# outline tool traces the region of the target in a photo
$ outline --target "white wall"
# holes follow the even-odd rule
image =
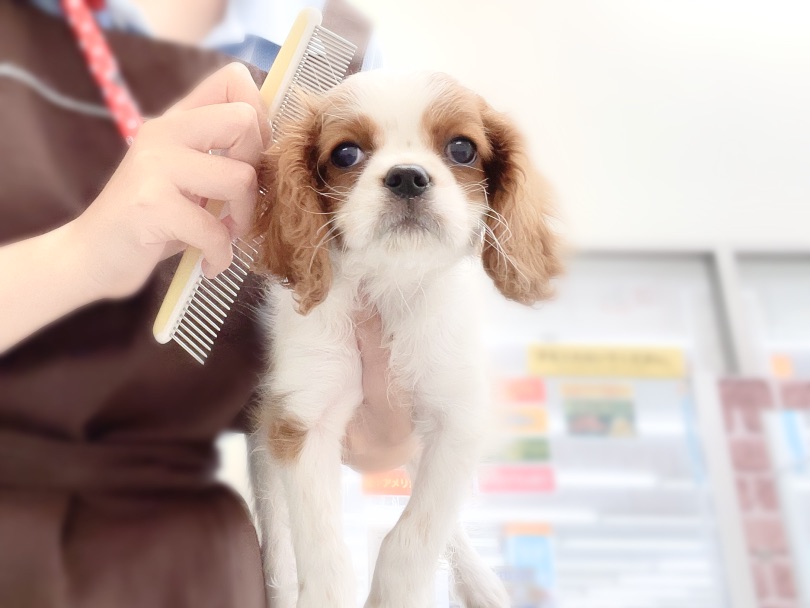
[[[805,1],[635,0],[482,1],[476,0],[352,0],[374,19],[389,66],[445,70],[482,93],[496,106],[510,112],[526,128],[536,159],[559,191],[568,231],[581,245],[628,244],[680,245],[729,243],[739,245],[810,244],[810,3]]]

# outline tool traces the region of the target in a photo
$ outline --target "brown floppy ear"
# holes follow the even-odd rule
[[[502,294],[507,298],[528,305],[553,296],[551,279],[563,272],[558,239],[551,226],[552,205],[550,188],[528,158],[525,142],[517,127],[504,115],[492,109],[482,101],[482,115],[491,150],[489,157],[483,159],[488,185],[489,210],[487,215],[482,256],[484,268]]]
[[[259,182],[261,189],[255,212],[253,234],[263,237],[256,269],[272,275],[293,290],[300,314],[306,314],[315,306],[324,300],[331,285],[332,273],[326,238],[328,215],[322,204],[318,189],[317,169],[320,123],[314,102],[304,99],[306,109],[303,117],[287,127],[284,135],[264,155],[259,170]]]

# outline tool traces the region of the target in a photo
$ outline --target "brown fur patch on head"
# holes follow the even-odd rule
[[[317,145],[320,129],[318,106],[314,99],[304,98],[304,115],[301,120],[289,125],[283,137],[264,154],[259,170],[259,183],[263,188],[256,205],[253,234],[263,237],[257,262],[257,270],[269,273],[293,289],[300,313],[305,314],[326,298],[332,279],[332,271],[328,248],[323,245],[328,229],[327,224],[329,216],[318,190],[317,169],[318,150]]]
[[[263,188],[256,207],[252,235],[263,237],[257,268],[277,278],[293,289],[300,313],[305,314],[326,298],[333,279],[329,249],[334,240],[339,246],[341,236],[332,222],[333,214],[346,198],[362,172],[364,162],[343,170],[330,162],[331,152],[340,144],[352,141],[369,153],[378,134],[374,122],[362,114],[340,114],[352,108],[350,94],[339,91],[325,98],[301,96],[304,108],[303,117],[286,128],[284,137],[266,152],[260,165],[259,182]]]
[[[551,279],[560,274],[562,269],[557,238],[550,225],[552,210],[550,190],[543,178],[530,162],[523,138],[518,129],[506,116],[493,110],[481,97],[445,74],[435,74],[429,84],[436,90],[436,98],[423,116],[423,127],[436,153],[445,160],[458,183],[472,203],[481,205],[486,224],[482,254],[484,268],[505,297],[527,305],[552,296]],[[479,155],[473,164],[461,166],[447,158],[445,151],[448,142],[459,136],[469,138],[475,145]]]
[[[489,156],[491,152],[491,145],[487,135],[480,107],[480,97],[445,74],[434,74],[430,80],[430,85],[435,91],[435,98],[425,112],[422,119],[423,127],[436,152],[443,156],[446,144],[454,137],[463,136],[472,140],[482,156]]]
[[[331,154],[338,146],[348,143],[357,144],[367,157],[377,147],[380,135],[376,123],[363,113],[352,114],[350,100],[345,100],[342,105],[340,99],[330,101],[329,110],[323,114],[318,146],[317,171],[319,181],[319,189],[328,209],[333,212],[346,198],[350,194],[366,165],[365,159],[348,168],[337,167],[331,161]]]
[[[445,74],[433,74],[429,85],[435,88],[436,96],[422,117],[422,127],[434,151],[447,165],[460,187],[465,190],[469,200],[483,206],[486,204],[486,179],[482,159],[491,155],[491,148],[482,119],[479,104],[479,97]],[[465,137],[472,141],[478,153],[474,162],[468,165],[461,165],[447,158],[446,149],[449,142],[458,137]]]
[[[484,268],[502,294],[509,299],[528,305],[553,296],[551,280],[563,271],[559,240],[551,225],[553,215],[551,189],[543,177],[533,166],[528,155],[525,142],[518,128],[503,114],[495,111],[480,98],[480,111],[491,149],[489,154],[482,154],[488,185],[489,211],[486,218],[487,227],[482,255]]]
[[[347,99],[341,103],[341,98],[346,96],[338,96],[337,99],[330,98],[330,102],[322,116],[321,123],[321,129],[318,143],[320,151],[319,162],[320,166],[330,165],[333,169],[340,170],[329,163],[330,154],[339,144],[348,142],[355,143],[368,154],[379,146],[382,134],[376,122],[359,110],[353,110],[351,98]]]

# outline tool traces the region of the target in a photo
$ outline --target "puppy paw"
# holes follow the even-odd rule
[[[465,608],[510,608],[511,602],[508,594],[501,580],[491,569],[484,567],[482,568],[475,568],[475,572],[469,572],[464,575],[457,574],[455,591]]]
[[[268,608],[296,608],[298,593],[298,587],[296,579],[296,575],[294,571],[284,573],[284,576],[275,576],[270,571],[266,571],[265,578],[268,583],[266,589],[267,602]]]
[[[389,585],[375,580],[364,608],[430,608],[434,605],[432,593],[434,588],[426,588],[420,585],[409,585],[403,580],[399,581],[388,581]]]
[[[421,603],[405,598],[393,598],[390,600],[385,599],[381,600],[372,600],[370,599],[365,603],[364,608],[432,608],[435,604],[432,602],[427,600]]]
[[[347,575],[333,579],[319,578],[312,578],[299,582],[297,608],[356,608],[356,596],[354,588],[354,577]]]
[[[268,588],[267,601],[268,608],[296,608],[298,595],[296,590],[286,590],[282,591],[278,589]]]

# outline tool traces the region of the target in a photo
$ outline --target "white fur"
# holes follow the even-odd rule
[[[272,350],[270,370],[265,380],[268,394],[285,396],[284,409],[303,421],[308,430],[300,456],[292,462],[276,462],[263,444],[267,429],[259,429],[252,440],[255,491],[272,607],[345,608],[355,606],[354,576],[341,534],[340,468],[342,439],[348,422],[363,400],[361,358],[353,322],[372,306],[381,316],[384,343],[390,350],[390,380],[410,394],[416,431],[424,447],[418,461],[411,464],[413,492],[404,514],[382,543],[366,607],[371,608],[424,608],[430,604],[437,561],[448,549],[460,596],[469,608],[504,608],[510,604],[501,583],[470,546],[456,519],[463,499],[472,482],[488,418],[489,392],[479,331],[481,324],[476,270],[481,211],[471,204],[444,162],[423,135],[420,123],[424,108],[437,93],[425,76],[402,78],[373,73],[355,76],[356,103],[383,128],[384,141],[374,152],[347,201],[335,212],[345,248],[331,250],[334,280],[327,298],[304,317],[297,312],[291,292],[277,284],[271,285],[265,321]],[[422,164],[432,178],[430,209],[438,221],[438,232],[386,230],[385,213],[391,207],[381,180],[391,166],[408,163]],[[294,553],[298,579],[286,566]]]

